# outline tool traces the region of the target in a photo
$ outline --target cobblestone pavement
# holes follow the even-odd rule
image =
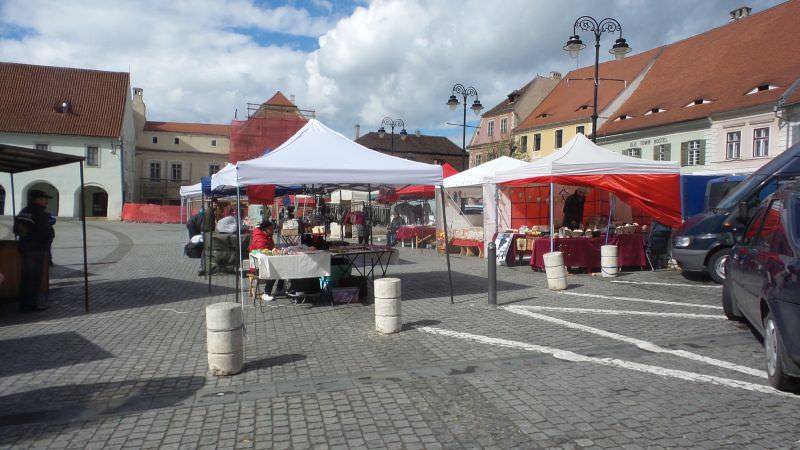
[[[709,282],[689,281],[669,271],[626,273],[613,280],[586,275],[571,275],[566,293],[548,292],[544,276],[525,267],[498,267],[499,308],[486,305],[486,262],[472,257],[453,257],[455,304],[450,305],[445,259],[427,250],[401,249],[401,262],[389,271],[403,280],[404,331],[387,337],[374,333],[372,306],[293,306],[281,300],[263,309],[247,307],[246,371],[223,379],[207,375],[203,310],[208,304],[236,299],[234,276],[216,276],[210,294],[205,279],[197,276],[198,262],[181,256],[184,234],[182,226],[89,222],[92,313],[83,314],[79,223],[64,221],[57,225],[50,310],[32,315],[19,315],[6,303],[0,321],[0,447],[69,448],[580,448],[788,448],[800,446],[797,418],[800,397],[767,388],[760,342],[746,326],[721,319],[720,289]],[[0,236],[9,233],[8,219],[0,220]]]

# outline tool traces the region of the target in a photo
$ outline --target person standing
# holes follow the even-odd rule
[[[31,190],[30,195],[30,203],[15,217],[13,230],[19,241],[18,246],[21,258],[20,301],[20,311],[25,312],[40,311],[48,308],[39,305],[39,297],[45,268],[48,263],[51,245],[54,238],[54,229],[50,221],[50,216],[45,209],[51,197],[41,190]]]
[[[401,226],[405,225],[404,219],[402,218],[397,210],[395,210],[392,217],[389,228],[389,246],[395,246],[397,242],[396,234],[398,230]]]
[[[585,188],[578,188],[575,192],[566,198],[563,209],[564,217],[562,226],[573,229],[577,229],[581,227],[583,216],[585,200]]]

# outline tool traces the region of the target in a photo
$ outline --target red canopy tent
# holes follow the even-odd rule
[[[427,199],[433,199],[435,195],[436,186],[422,185],[416,185],[412,186],[407,186],[396,191],[397,195],[402,198]],[[447,178],[460,172],[447,162],[442,165],[443,178]]]

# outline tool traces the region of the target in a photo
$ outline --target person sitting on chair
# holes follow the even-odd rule
[[[275,225],[269,221],[262,221],[258,227],[253,228],[250,247],[250,251],[257,250],[273,250],[275,246],[273,237],[275,229]],[[265,291],[261,298],[263,300],[268,302],[274,300],[274,297],[270,294],[277,281],[279,291],[284,290],[284,280],[267,280],[265,284]]]

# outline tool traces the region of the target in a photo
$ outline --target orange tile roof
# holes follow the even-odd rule
[[[230,137],[230,125],[216,124],[191,123],[171,122],[161,122],[147,121],[144,127],[144,131],[159,132],[167,132],[212,135]]]
[[[795,47],[800,41],[800,0],[784,3],[742,19],[667,46],[631,97],[613,114],[612,119],[626,113],[630,118],[618,121],[609,120],[598,131],[600,136],[643,128],[704,118],[714,113],[735,110],[759,105],[775,103],[791,83],[800,76],[800,54]],[[748,95],[746,93],[760,85],[773,85],[779,88]],[[689,103],[702,98],[711,102],[686,107]],[[666,111],[643,115],[656,107]],[[799,92],[789,99],[794,102],[800,101]]]
[[[296,107],[296,105],[289,100],[281,91],[277,91],[271,98],[264,103],[266,105],[277,106]]]
[[[0,131],[5,132],[119,138],[121,133],[126,101],[129,97],[129,73],[10,63],[0,63]],[[59,105],[66,101],[70,104],[68,112],[59,112]]]
[[[591,80],[594,75],[594,65],[570,71],[558,84],[542,102],[516,129],[520,131],[558,123],[590,118],[592,113],[593,95],[593,84]],[[618,81],[604,81],[603,78],[625,80],[629,84],[637,77],[660,52],[661,47],[628,57],[620,61],[613,60],[599,64],[600,87],[598,93],[598,109],[601,111],[622,92],[626,84]],[[579,109],[585,104],[587,109]]]

